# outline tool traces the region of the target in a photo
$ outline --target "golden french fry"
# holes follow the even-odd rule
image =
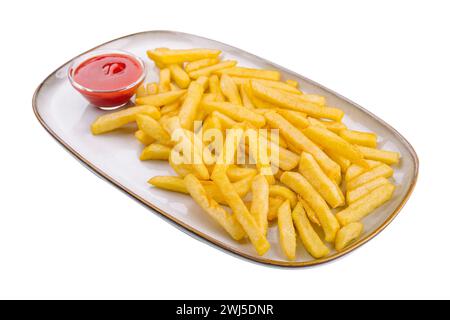
[[[345,199],[343,194],[341,190],[338,185],[327,176],[322,170],[312,155],[306,152],[303,152],[300,158],[299,171],[308,181],[319,193],[332,208],[336,208],[345,204]]]
[[[221,51],[220,50],[202,49],[179,49],[175,50],[167,49],[165,50],[159,50],[147,51],[147,54],[155,60],[159,61],[164,64],[176,64],[184,62],[190,62],[202,59],[209,58],[216,58],[220,55]]]
[[[306,212],[306,214],[308,218],[310,221],[318,226],[321,226],[320,222],[317,217],[316,213],[314,211],[304,199],[299,196],[298,197],[298,201],[302,203],[303,208]]]
[[[195,71],[199,69],[203,68],[219,63],[220,60],[217,58],[206,58],[202,59],[190,62],[185,65],[185,71],[188,73]]]
[[[190,72],[189,75],[191,78],[196,79],[200,77],[201,76],[209,76],[215,72],[216,71],[229,68],[235,66],[238,62],[234,60],[226,60],[228,61],[223,61],[219,63]]]
[[[215,117],[219,120],[221,124],[221,128],[226,129],[230,129],[237,125],[237,122],[229,117],[217,111],[214,111],[210,114]]]
[[[236,77],[232,77],[233,81],[238,85],[240,86],[250,80],[256,80],[265,85],[269,87],[279,89],[288,92],[296,94],[302,94],[302,92],[295,87],[292,86],[280,81],[267,80],[263,79],[256,79]]]
[[[317,144],[322,147],[346,158],[355,163],[362,163],[364,160],[363,154],[355,147],[345,140],[336,134],[331,131],[327,129],[315,126],[309,126],[303,130],[303,133],[310,139]]]
[[[326,125],[321,121],[320,121],[317,119],[312,117],[308,117],[308,120],[311,126],[316,126],[321,127],[327,129]]]
[[[159,89],[158,84],[154,82],[150,83],[149,82],[146,86],[146,90],[148,96],[149,95],[157,94]]]
[[[278,220],[279,238],[281,247],[284,253],[289,260],[295,260],[296,254],[296,236],[292,218],[291,209],[289,202],[289,200],[285,200],[279,208],[278,211]]]
[[[368,164],[368,168],[355,164],[350,165],[347,170],[345,176],[345,181],[348,182],[361,174],[382,164],[381,162],[377,161],[370,160],[366,160],[367,164]]]
[[[199,76],[201,77],[197,78],[196,82],[202,85],[204,91],[206,91],[208,89],[209,85],[209,77],[205,76]]]
[[[341,167],[342,172],[344,172],[344,174],[351,165],[351,161],[348,159],[340,155],[335,153],[334,151],[324,149],[325,153],[335,162]],[[340,181],[336,181],[337,184],[340,184]]]
[[[190,83],[190,78],[189,76],[183,68],[178,64],[172,64],[168,66],[171,74],[171,77],[179,87],[183,89],[188,87]]]
[[[255,107],[252,102],[247,92],[244,88],[244,85],[239,85],[239,92],[242,99],[243,106],[250,109],[254,109]]]
[[[184,181],[186,188],[196,203],[204,210],[218,223],[228,232],[233,239],[239,240],[245,237],[245,232],[237,220],[235,215],[227,213],[215,200],[208,196],[207,192],[203,186],[197,178],[194,175],[190,174],[184,178]]]
[[[335,133],[339,133],[342,129],[343,130],[347,129],[346,125],[341,122],[336,121],[318,120],[320,122],[329,130]]]
[[[148,105],[158,107],[174,102],[182,97],[186,92],[186,90],[182,89],[184,90],[165,92],[152,95],[148,95],[144,97],[138,98],[136,100],[136,104],[139,105]]]
[[[230,180],[230,181],[234,182],[249,177],[255,177],[257,174],[257,170],[253,168],[246,168],[234,166],[230,166],[227,170],[227,175]]]
[[[197,113],[198,108],[202,98],[203,92],[203,86],[200,84],[194,81],[189,86],[186,97],[180,109],[179,114],[180,122],[181,126],[185,129],[192,130],[193,128],[195,117]]]
[[[353,130],[344,129],[340,131],[339,130],[339,135],[345,140],[352,144],[374,148],[376,148],[377,144],[377,135],[374,133],[357,131]]]
[[[388,178],[392,176],[393,174],[393,169],[389,166],[384,163],[372,169],[361,174],[355,178],[347,182],[347,191],[354,190],[354,189],[380,177]]]
[[[163,128],[158,121],[155,120],[151,117],[147,115],[139,114],[136,117],[136,121],[140,130],[142,130],[145,134],[162,143],[166,145],[170,143],[170,136]]]
[[[315,212],[325,233],[325,240],[328,242],[334,242],[336,234],[340,227],[336,217],[333,215],[324,199],[320,195],[306,179],[300,173],[292,172],[285,172],[281,177],[281,182],[299,194],[312,208]]]
[[[136,97],[142,97],[147,95],[147,92],[145,84],[143,84],[139,86],[136,91]]]
[[[272,197],[277,198],[277,197],[289,200],[289,201],[291,208],[294,208],[298,201],[297,196],[293,191],[286,187],[279,185],[270,185],[269,190],[269,195]]]
[[[400,159],[400,154],[397,152],[382,150],[371,148],[361,146],[357,146],[357,148],[363,155],[366,159],[374,160],[376,161],[380,161],[390,165],[397,164],[399,163]]]
[[[156,143],[153,143],[144,148],[140,156],[140,160],[144,161],[145,160],[168,160],[171,150],[171,148],[165,145],[160,144]]]
[[[135,135],[136,139],[140,141],[143,144],[147,146],[148,145],[156,141],[154,139],[146,134],[141,130],[137,130],[135,133]]]
[[[220,87],[220,83],[219,79],[217,75],[211,75],[209,78],[209,88],[210,92],[216,95],[216,101],[225,101],[225,99],[222,92],[221,91]]]
[[[342,110],[336,108],[324,107],[303,99],[303,95],[293,94],[280,90],[265,86],[257,81],[251,81],[252,92],[256,97],[274,104],[280,107],[302,112],[317,118],[324,118],[339,121],[341,120],[344,114]]]
[[[160,70],[159,77],[160,82],[159,80],[158,92],[161,93],[167,92],[170,91],[171,75],[170,69],[168,68],[164,68]]]
[[[227,102],[219,102],[205,101],[203,100],[201,104],[204,109],[208,112],[218,111],[222,113],[239,122],[247,121],[249,123],[259,128],[265,125],[265,121],[264,116],[256,113],[251,110],[239,105],[234,104]]]
[[[256,221],[250,213],[242,200],[233,187],[224,170],[217,170],[215,169],[212,175],[212,179],[218,187],[227,202],[231,208],[237,219],[249,237],[258,254],[262,255],[270,249],[270,245],[265,236],[259,227]]]
[[[148,180],[148,183],[158,188],[176,192],[183,193],[187,194],[188,192],[186,188],[184,183],[183,178],[176,176],[155,176]]]
[[[108,132],[112,131],[121,127],[129,123],[136,121],[136,116],[139,114],[144,114],[156,119],[160,119],[160,113],[158,109],[153,106],[146,105],[142,106],[132,107],[111,113],[106,114],[101,116],[97,118],[91,126],[91,130],[94,135],[102,134]]]
[[[220,81],[220,87],[223,94],[224,94],[228,101],[234,104],[238,105],[242,105],[242,100],[239,94],[239,91],[237,86],[231,78],[231,77],[226,74],[225,74],[221,76]]]
[[[250,80],[248,80],[241,85],[246,93],[252,104],[255,108],[264,109],[275,109],[277,106],[268,102],[258,98],[253,94],[252,89],[250,84]]]
[[[298,81],[292,79],[288,79],[284,82],[287,82],[285,83],[295,88],[298,88]]]
[[[301,129],[308,127],[310,123],[308,119],[304,113],[296,111],[286,109],[278,108],[276,111],[293,125]]]
[[[194,172],[192,165],[181,163],[178,162],[173,160],[173,152],[170,153],[168,161],[171,167],[175,172],[175,173],[181,177],[184,177],[189,174]]]
[[[360,236],[364,228],[363,224],[358,222],[354,222],[347,225],[340,229],[336,237],[335,248],[337,251],[341,251]]]
[[[171,113],[175,112],[174,115],[179,113],[181,102],[182,101],[178,100],[176,101],[166,105],[162,106],[160,110],[161,114],[162,115],[173,114]]]
[[[307,252],[312,256],[317,259],[321,258],[328,255],[329,251],[328,247],[324,244],[313,228],[309,221],[302,204],[299,201],[292,213],[292,219],[294,223],[301,240]]]
[[[347,203],[350,204],[358,200],[362,197],[366,195],[375,189],[380,186],[389,184],[390,183],[386,178],[382,177],[378,177],[378,178],[361,185],[357,187],[352,190],[348,190],[346,195]]]
[[[325,97],[319,95],[313,94],[304,94],[300,97],[302,97],[302,100],[313,103],[320,106],[325,107],[326,103],[326,101]]]
[[[269,197],[269,205],[268,220],[271,221],[277,218],[278,214],[278,209],[285,200],[284,198],[278,197]]]
[[[252,185],[252,200],[250,210],[250,212],[256,221],[258,225],[261,229],[264,235],[267,235],[268,224],[269,200],[269,185],[265,177],[261,175],[257,175],[253,180]]]
[[[230,76],[242,77],[247,78],[252,78],[272,80],[276,81],[280,80],[281,76],[280,72],[275,70],[269,70],[257,69],[241,67],[234,67],[217,71],[215,72],[220,75],[226,74]]]
[[[395,186],[391,184],[380,186],[365,196],[351,204],[345,209],[337,213],[336,217],[341,225],[345,226],[353,222],[358,222],[384,203],[391,199],[392,196],[395,189]]]
[[[321,167],[329,177],[335,181],[340,181],[341,177],[341,171],[339,165],[329,158],[320,148],[282,116],[275,112],[267,112],[265,116],[270,126],[274,128],[278,128],[285,139],[287,140],[288,144],[292,144],[297,149],[303,150],[312,154]]]

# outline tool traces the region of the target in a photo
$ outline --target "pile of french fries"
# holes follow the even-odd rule
[[[250,240],[259,255],[263,255],[271,248],[266,236],[270,225],[278,225],[280,246],[288,260],[296,260],[297,244],[301,242],[308,253],[317,259],[327,256],[333,246],[338,251],[343,250],[360,237],[364,230],[361,220],[393,197],[395,186],[389,179],[394,174],[391,166],[399,163],[400,155],[395,152],[377,149],[377,137],[375,133],[355,131],[347,128],[342,121],[344,114],[342,110],[327,105],[326,99],[321,96],[303,93],[295,80],[282,80],[279,71],[239,67],[236,60],[221,60],[219,50],[203,49],[176,50],[165,48],[157,48],[146,53],[159,69],[159,83],[145,83],[138,89],[135,106],[99,117],[92,125],[92,133],[96,135],[111,131],[134,122],[138,124],[135,137],[144,145],[140,160],[167,160],[177,176],[154,176],[147,182],[158,188],[187,194],[236,241]],[[255,162],[251,164],[234,163],[239,144],[233,142],[245,136],[248,130],[260,129],[278,130],[280,135],[275,139],[267,134],[260,134],[257,142],[273,156],[266,157],[249,144],[243,144],[246,154],[250,154]],[[191,148],[195,162],[176,161],[180,153],[177,146],[181,139],[190,146],[200,144],[202,148]],[[218,149],[212,150],[211,137],[206,133],[211,129],[224,133],[225,138]],[[229,139],[232,130],[238,134]]]

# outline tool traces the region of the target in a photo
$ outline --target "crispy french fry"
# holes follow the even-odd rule
[[[181,103],[180,99],[176,101],[165,105],[160,108],[161,115],[171,114],[175,111],[177,115],[180,109]]]
[[[341,122],[337,121],[317,120],[319,121],[329,130],[335,133],[339,133],[342,129],[343,130],[347,129],[346,125]]]
[[[347,225],[340,229],[336,237],[335,248],[337,251],[341,251],[360,236],[363,231],[364,227],[362,223],[356,222]]]
[[[298,88],[298,81],[292,79],[288,79],[284,82],[287,82],[285,83],[295,88]]]
[[[258,225],[261,229],[264,235],[267,235],[268,224],[269,200],[269,185],[265,177],[261,175],[257,175],[253,180],[252,185],[252,200],[250,210],[250,212],[256,221]]]
[[[318,226],[321,226],[320,222],[317,217],[316,213],[314,211],[304,199],[299,196],[298,197],[298,201],[302,203],[303,208],[306,212],[307,216],[310,221]]]
[[[153,143],[144,148],[140,156],[140,160],[144,161],[145,160],[168,160],[171,150],[171,148],[165,145],[160,144],[156,143]]]
[[[178,162],[173,160],[174,158],[174,154],[172,151],[171,153],[168,160],[169,164],[171,167],[175,172],[175,173],[181,177],[185,177],[187,175],[191,173],[194,173],[192,166],[187,164],[181,163]]]
[[[156,141],[154,139],[146,134],[141,130],[137,130],[135,133],[135,135],[136,139],[140,141],[143,144],[147,146],[148,145]]]
[[[230,180],[230,181],[234,182],[249,177],[255,177],[258,173],[256,169],[252,168],[245,168],[234,166],[230,166],[227,170],[227,175]]]
[[[197,78],[196,82],[202,85],[204,91],[206,91],[208,89],[209,85],[209,77],[205,76],[199,76],[201,77]]]
[[[351,204],[345,209],[337,213],[336,217],[341,225],[345,226],[353,222],[358,222],[384,203],[391,199],[392,196],[395,189],[395,186],[391,184],[380,186],[355,202]]]
[[[293,94],[280,90],[265,86],[257,81],[251,81],[252,92],[257,97],[274,104],[280,107],[302,112],[314,117],[320,118],[324,118],[339,121],[341,120],[344,114],[342,110],[336,108],[324,107],[306,100],[302,98],[304,95]]]
[[[219,79],[217,75],[211,75],[209,78],[209,88],[210,92],[216,95],[216,101],[225,101],[225,99],[222,92],[221,91],[220,87],[220,83]]]
[[[149,82],[146,86],[146,91],[147,95],[150,95],[157,94],[159,89],[158,84],[154,82],[150,83]]]
[[[358,200],[362,197],[366,195],[378,187],[382,185],[386,185],[390,183],[386,178],[382,177],[379,177],[362,185],[352,190],[348,190],[346,195],[347,203],[350,204]]]
[[[255,107],[252,102],[247,92],[244,88],[244,87],[243,83],[242,85],[239,85],[239,92],[242,99],[242,103],[244,107],[251,109],[254,109]]]
[[[327,155],[335,162],[341,167],[342,172],[344,172],[344,174],[351,165],[351,161],[348,159],[338,154],[337,154],[333,151],[328,150],[324,150]],[[340,184],[340,181],[336,181],[337,184]]]
[[[186,90],[181,90],[177,91],[173,91],[155,94],[153,95],[148,95],[144,97],[138,98],[136,100],[136,104],[139,105],[148,105],[158,107],[174,102],[182,97],[186,92]]]
[[[329,254],[329,248],[325,245],[317,234],[309,221],[302,204],[299,201],[292,213],[292,219],[294,223],[301,240],[307,252],[312,256],[317,259],[321,258]]]
[[[160,50],[147,51],[147,54],[162,63],[167,64],[176,64],[184,62],[190,62],[202,59],[211,58],[217,58],[221,52],[220,50],[202,49],[185,49],[169,50],[171,49],[162,51]]]
[[[245,232],[237,220],[235,215],[227,213],[215,200],[208,196],[207,192],[203,186],[197,178],[194,175],[190,174],[184,178],[184,181],[186,188],[196,203],[204,210],[218,223],[228,232],[233,239],[239,240],[245,237]]]
[[[181,106],[179,114],[180,122],[181,126],[185,129],[192,130],[196,114],[203,95],[203,86],[195,81],[190,84],[188,89],[186,98]]]
[[[339,130],[339,135],[345,140],[352,144],[374,148],[376,148],[377,144],[377,135],[374,133],[357,131],[353,130],[344,129],[340,131]]]
[[[160,79],[158,88],[158,92],[161,93],[162,93],[170,91],[170,85],[171,77],[171,73],[169,68],[164,68],[160,70],[159,77]]]
[[[227,176],[225,171],[219,169],[214,171],[212,175],[212,179],[216,184],[235,215],[237,219],[249,237],[258,254],[262,255],[270,249],[270,245],[265,236],[259,227],[256,221],[250,213],[242,200],[233,187]]]
[[[279,81],[268,80],[262,79],[256,79],[236,77],[232,77],[233,80],[236,84],[237,85],[241,86],[242,85],[250,80],[256,80],[265,85],[269,87],[279,89],[288,92],[296,94],[302,94],[302,92],[295,87],[289,85],[283,82]]]
[[[297,196],[293,191],[286,187],[279,185],[270,185],[269,190],[269,194],[270,196],[275,198],[277,197],[289,200],[289,201],[291,208],[294,208],[298,201]]]
[[[381,162],[377,161],[370,160],[366,160],[367,164],[368,164],[368,168],[355,164],[350,165],[347,170],[345,176],[345,181],[348,182],[361,174],[382,164]]]
[[[333,161],[315,144],[299,130],[296,128],[288,121],[276,112],[267,112],[265,116],[270,126],[274,128],[278,128],[285,139],[297,149],[303,150],[312,154],[321,167],[329,177],[335,181],[340,181],[341,171],[339,165]]]
[[[278,81],[281,77],[280,72],[275,70],[269,70],[257,69],[241,67],[234,67],[217,71],[215,72],[220,75],[226,74],[230,76],[242,77],[247,78],[252,78],[272,80]]]
[[[325,233],[325,240],[328,242],[334,242],[336,234],[340,227],[336,218],[331,212],[326,202],[307,180],[300,173],[292,172],[285,172],[281,177],[281,182],[299,194],[312,208],[315,212]]]
[[[264,116],[258,114],[249,109],[245,108],[245,107],[227,102],[217,102],[205,101],[203,100],[201,104],[204,109],[208,112],[218,111],[239,122],[246,121],[259,128],[265,125],[265,121]]]
[[[389,166],[384,163],[372,169],[361,174],[355,178],[347,182],[347,190],[350,191],[356,189],[356,188],[365,184],[380,177],[388,178],[392,176],[393,174],[393,169]]]
[[[301,96],[302,100],[313,103],[320,106],[325,107],[326,103],[326,101],[325,97],[319,95],[311,94],[304,94]]]
[[[345,199],[343,194],[341,190],[338,185],[327,176],[322,170],[312,155],[306,152],[303,152],[300,158],[299,171],[308,181],[319,193],[332,208],[336,208],[345,204]]]
[[[285,200],[279,208],[278,211],[278,220],[279,238],[281,247],[284,253],[289,260],[295,260],[296,254],[296,236],[294,226],[292,219],[291,208],[289,202],[289,200]]]
[[[220,81],[220,87],[223,94],[224,94],[228,101],[234,104],[238,105],[242,105],[242,100],[239,94],[239,91],[237,86],[231,78],[231,77],[226,74],[225,74],[221,76]]]
[[[154,120],[151,116],[140,114],[136,116],[136,121],[140,130],[142,130],[145,134],[162,143],[166,145],[170,143],[170,136],[163,128],[158,121]]]
[[[227,116],[222,113],[217,111],[214,111],[210,114],[215,117],[219,120],[221,124],[221,128],[225,129],[229,129],[234,127],[237,123],[236,121]]]
[[[139,86],[136,91],[136,97],[143,97],[147,95],[147,92],[145,84],[143,84]]]
[[[167,68],[169,68],[171,75],[171,77],[180,88],[184,89],[188,87],[190,83],[190,78],[189,76],[183,68],[178,64],[172,64]]]
[[[232,67],[236,65],[238,61],[232,60],[226,60],[228,61],[223,61],[217,64],[213,65],[193,71],[189,73],[189,76],[194,79],[196,79],[200,77],[201,76],[209,76],[215,72],[216,71]]]
[[[308,119],[304,113],[296,111],[286,109],[278,108],[276,111],[293,125],[301,129],[308,127],[310,123]]]
[[[397,164],[399,163],[400,159],[400,154],[397,152],[382,150],[371,148],[361,146],[357,146],[357,148],[363,155],[366,159],[374,160],[376,161],[380,161],[390,165]]]
[[[220,60],[217,58],[205,58],[203,59],[202,59],[190,62],[185,65],[185,71],[189,73],[197,70],[203,68],[219,63]]]
[[[97,118],[91,126],[91,130],[94,135],[102,134],[108,132],[112,131],[121,127],[129,123],[136,121],[136,116],[139,114],[144,114],[156,119],[160,119],[160,113],[158,109],[153,106],[148,105],[142,106],[133,107],[110,113],[101,116]]]
[[[317,119],[312,117],[308,117],[308,120],[311,126],[316,126],[327,129],[326,125],[322,122]]]
[[[284,198],[278,197],[269,197],[269,207],[268,220],[271,221],[277,218],[278,214],[278,209],[285,200]]]

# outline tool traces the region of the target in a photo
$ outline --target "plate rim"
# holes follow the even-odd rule
[[[187,233],[195,238],[199,237],[211,244],[225,251],[246,259],[266,265],[282,267],[290,267],[299,268],[319,265],[333,261],[350,253],[362,246],[382,232],[397,216],[409,199],[417,183],[419,170],[419,159],[416,152],[408,140],[393,127],[358,104],[328,88],[310,79],[285,68],[277,64],[241,49],[222,42],[193,34],[183,32],[167,30],[149,30],[130,34],[113,39],[96,46],[74,57],[57,68],[46,77],[37,87],[32,98],[32,108],[35,115],[42,127],[64,148],[95,174],[106,180],[117,188],[176,225],[184,229]],[[52,129],[45,121],[40,114],[38,108],[37,98],[45,83],[67,64],[85,54],[93,51],[105,45],[122,39],[148,33],[161,33],[176,34],[200,38],[219,43],[271,64],[282,70],[288,71],[298,77],[332,94],[359,109],[376,120],[395,135],[403,144],[412,156],[414,169],[413,173],[414,175],[407,192],[399,204],[383,223],[372,232],[364,238],[357,241],[343,250],[323,258],[306,261],[287,261],[269,259],[262,256],[253,256],[237,249],[231,247],[213,237],[209,236],[174,217],[167,212],[157,207],[153,204],[126,187],[95,166],[67,143],[59,136]]]

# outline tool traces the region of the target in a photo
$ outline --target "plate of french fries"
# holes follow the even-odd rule
[[[147,76],[129,106],[113,111],[103,111],[89,105],[71,86],[66,77],[70,61],[53,72],[37,89],[33,101],[34,113],[48,132],[87,167],[97,174],[169,220],[181,229],[233,254],[266,264],[297,267],[314,265],[335,259],[359,247],[382,231],[397,215],[413,191],[418,172],[418,159],[411,145],[397,131],[370,112],[336,93],[290,70],[234,47],[194,35],[168,31],[149,31],[116,39],[90,50],[115,49],[131,52],[145,60]],[[155,245],[163,246],[166,239]]]

